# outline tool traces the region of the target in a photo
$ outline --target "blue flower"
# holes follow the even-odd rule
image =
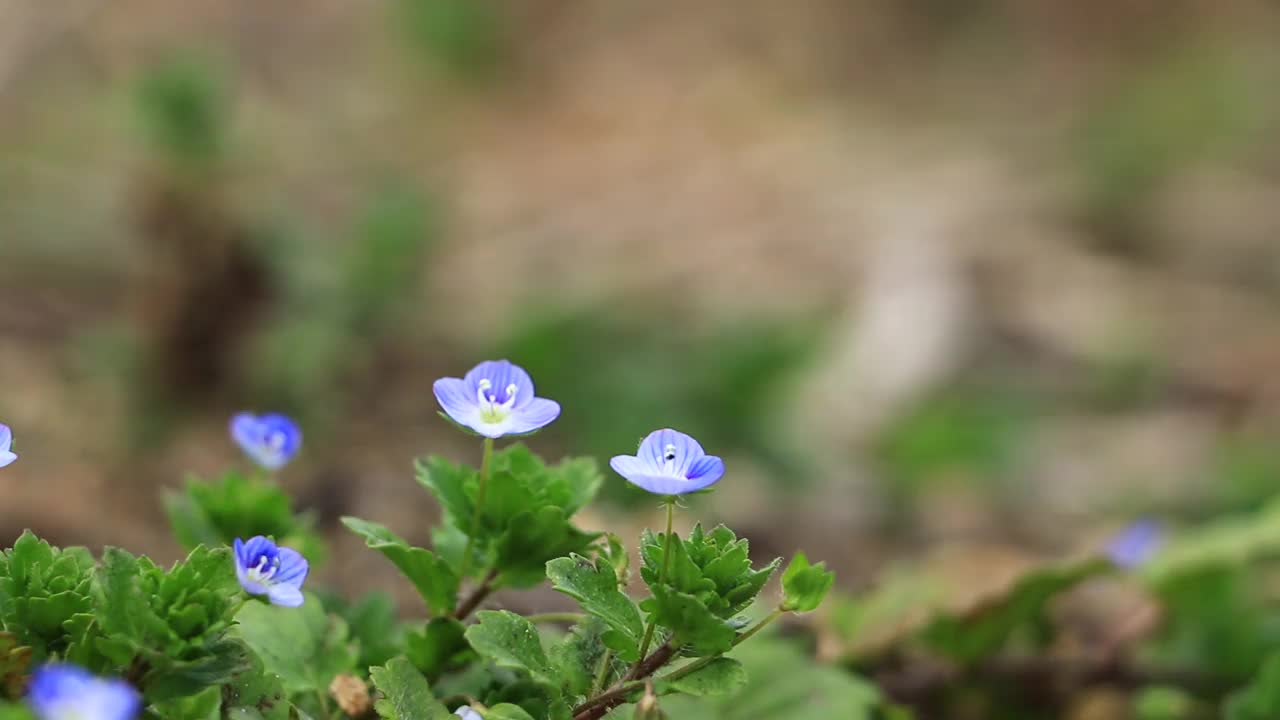
[[[256,536],[243,543],[238,537],[234,542],[235,560],[237,577],[243,589],[251,595],[266,595],[272,604],[287,607],[297,607],[304,603],[301,587],[309,571],[308,561],[297,551],[284,547],[278,547],[268,537]]]
[[[1132,569],[1144,563],[1152,557],[1164,543],[1164,533],[1160,524],[1152,520],[1140,520],[1130,525],[1113,537],[1106,547],[1106,556],[1116,565],[1125,569]]]
[[[12,433],[8,425],[0,424],[0,468],[4,467],[15,461],[18,457],[16,453],[11,452],[12,437]]]
[[[443,378],[436,381],[433,388],[439,404],[451,419],[485,437],[492,438],[531,433],[553,422],[560,413],[560,405],[552,400],[534,397],[534,385],[527,372],[506,360],[482,362],[461,378]]]
[[[27,692],[27,701],[39,720],[130,720],[136,716],[141,708],[141,697],[133,687],[124,681],[98,678],[78,666],[66,664],[49,664],[41,667],[33,675]]]
[[[678,495],[697,491],[715,484],[724,475],[724,463],[719,457],[706,455],[696,439],[672,429],[662,429],[652,433],[643,440],[636,456],[619,455],[611,459],[610,466],[628,481],[652,493],[663,495]]]
[[[454,714],[464,720],[483,720],[482,715],[467,704],[457,709]]]
[[[239,413],[232,418],[230,428],[233,439],[254,462],[265,469],[273,471],[282,467],[294,457],[301,446],[302,432],[290,418],[281,414],[272,413],[259,416],[248,413]]]

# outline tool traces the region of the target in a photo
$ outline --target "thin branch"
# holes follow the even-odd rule
[[[454,618],[460,621],[466,619],[495,589],[495,582],[498,576],[497,570],[490,570],[479,585],[474,588],[458,605],[453,615]]]

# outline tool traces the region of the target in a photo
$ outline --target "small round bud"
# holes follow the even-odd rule
[[[329,687],[329,693],[335,700],[344,713],[353,718],[363,717],[371,711],[372,705],[369,691],[364,681],[351,674],[340,674],[334,678]]]

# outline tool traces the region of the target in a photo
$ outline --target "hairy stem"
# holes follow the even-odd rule
[[[497,570],[490,570],[479,585],[470,592],[458,605],[453,615],[454,618],[460,621],[465,619],[496,589],[498,574]]]
[[[484,503],[494,444],[494,439],[486,437],[483,441],[482,459],[476,500],[471,523],[467,533],[467,541],[461,563],[460,577],[464,579],[468,576],[470,568],[475,537],[478,533]]]
[[[631,692],[644,686],[643,679],[650,676],[669,662],[676,652],[676,648],[668,642],[660,646],[649,656],[641,660],[623,680],[607,691],[586,701],[575,708],[573,720],[597,720],[606,714],[613,708],[623,703]]]
[[[600,692],[604,687],[607,681],[609,671],[613,657],[613,651],[607,648],[603,656],[602,656],[598,671],[590,690],[590,694],[594,695]]]
[[[674,498],[667,498],[666,507],[667,511],[666,524],[666,531],[664,537],[663,559],[658,578],[658,585],[664,585],[670,563],[674,505]],[[652,641],[656,626],[656,619],[651,615],[648,621],[641,644],[639,654],[643,660]]]

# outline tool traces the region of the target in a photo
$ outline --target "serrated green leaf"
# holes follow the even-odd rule
[[[250,655],[250,667],[236,675],[222,690],[224,720],[241,719],[290,720],[290,708],[281,678],[276,674],[267,672],[262,661],[256,656]]]
[[[37,659],[42,659],[51,653],[63,654],[74,639],[69,633],[66,625],[73,617],[91,612],[93,604],[91,585],[93,558],[84,548],[58,549],[25,530],[12,547],[0,555],[0,622],[18,637],[21,643],[30,646]]]
[[[581,532],[570,523],[560,508],[547,506],[534,511],[524,511],[515,515],[506,531],[499,537],[496,546],[496,564],[505,585],[513,587],[528,587],[539,584],[545,577],[546,563],[553,559],[575,553],[585,552],[600,534]]]
[[[465,637],[479,654],[500,667],[524,670],[537,681],[550,686],[558,685],[535,626],[525,618],[507,611],[483,611],[476,614],[479,622],[466,629]]]
[[[382,696],[375,704],[377,714],[386,720],[447,720],[454,717],[436,698],[426,680],[406,657],[392,658],[385,666],[370,668],[370,677]]]
[[[211,646],[197,658],[189,661],[176,661],[166,658],[167,662],[157,662],[154,670],[145,676],[146,698],[152,702],[162,702],[190,696],[206,688],[223,684],[252,669],[253,661],[249,649],[243,642],[228,639]]]
[[[412,546],[381,524],[366,521],[353,517],[344,517],[340,520],[349,529],[364,539],[368,547],[381,553],[394,564],[414,586],[432,612],[441,615],[451,613],[455,606],[459,583],[457,575],[447,563],[429,550]]]
[[[607,631],[607,626],[597,618],[590,617],[571,629],[549,652],[550,659],[562,684],[562,692],[570,698],[583,698],[589,692],[606,650],[600,636]],[[605,683],[612,684],[613,672],[606,672]],[[615,661],[613,666],[620,666]]]
[[[633,662],[639,659],[639,643],[644,630],[640,615],[633,601],[618,589],[618,583],[612,567],[604,560],[594,562],[577,554],[547,562],[546,568],[547,577],[551,580],[553,589],[575,598],[586,612],[601,619],[618,635],[608,643],[625,660]]]
[[[310,692],[327,689],[334,676],[355,669],[356,653],[349,640],[346,623],[335,615],[327,614],[317,597],[308,593],[302,606],[295,608],[279,607],[260,602],[252,602],[243,607],[236,616],[236,632],[262,660],[266,671],[279,676],[288,692]]]
[[[676,591],[699,597],[707,593],[713,593],[716,587],[714,582],[704,577],[701,569],[692,560],[686,543],[676,533],[670,544],[672,556],[665,577],[665,584]],[[642,577],[651,590],[657,585],[663,563],[665,545],[664,534],[654,534],[646,530],[642,542],[642,557],[644,564],[641,570]],[[700,528],[695,526],[695,532],[700,534]]]
[[[492,706],[485,714],[486,720],[535,720],[531,715],[519,706],[507,703]]]
[[[155,709],[156,715],[167,720],[220,720],[222,703],[222,687],[211,686],[191,696],[156,704]]]
[[[314,530],[314,517],[304,513],[294,513],[290,496],[268,477],[243,474],[233,470],[212,481],[205,481],[193,476],[188,478],[182,490],[164,493],[164,507],[175,537],[189,551],[200,545],[217,546],[231,545],[236,538],[247,539],[257,535],[272,537],[306,556],[313,567],[320,566],[326,554],[324,542]]]
[[[742,689],[747,683],[747,673],[739,661],[724,656],[714,659],[704,667],[680,678],[672,680],[658,679],[654,689],[661,695],[669,694],[677,692],[698,697],[720,695],[731,695]]]
[[[437,678],[460,659],[472,651],[465,637],[465,627],[456,619],[449,617],[439,617],[428,622],[422,630],[408,633],[406,637],[406,653],[417,669],[430,679]]]
[[[447,520],[457,527],[466,527],[470,524],[474,506],[467,486],[476,484],[478,474],[476,470],[433,456],[416,463],[416,480],[433,495],[440,504]]]
[[[598,491],[604,479],[595,458],[568,458],[551,468],[543,488],[544,496],[551,502],[565,511],[566,516],[571,516],[591,501]]]
[[[822,603],[834,582],[834,573],[827,571],[823,561],[815,565],[810,565],[804,553],[798,551],[782,575],[783,600],[782,607],[787,611],[800,613],[813,611]]]
[[[652,614],[658,625],[672,631],[674,642],[699,655],[711,655],[726,652],[731,648],[736,637],[736,631],[722,619],[713,614],[701,600],[685,593],[672,591],[663,586],[655,586],[653,590],[653,597],[645,602],[645,606]]]

